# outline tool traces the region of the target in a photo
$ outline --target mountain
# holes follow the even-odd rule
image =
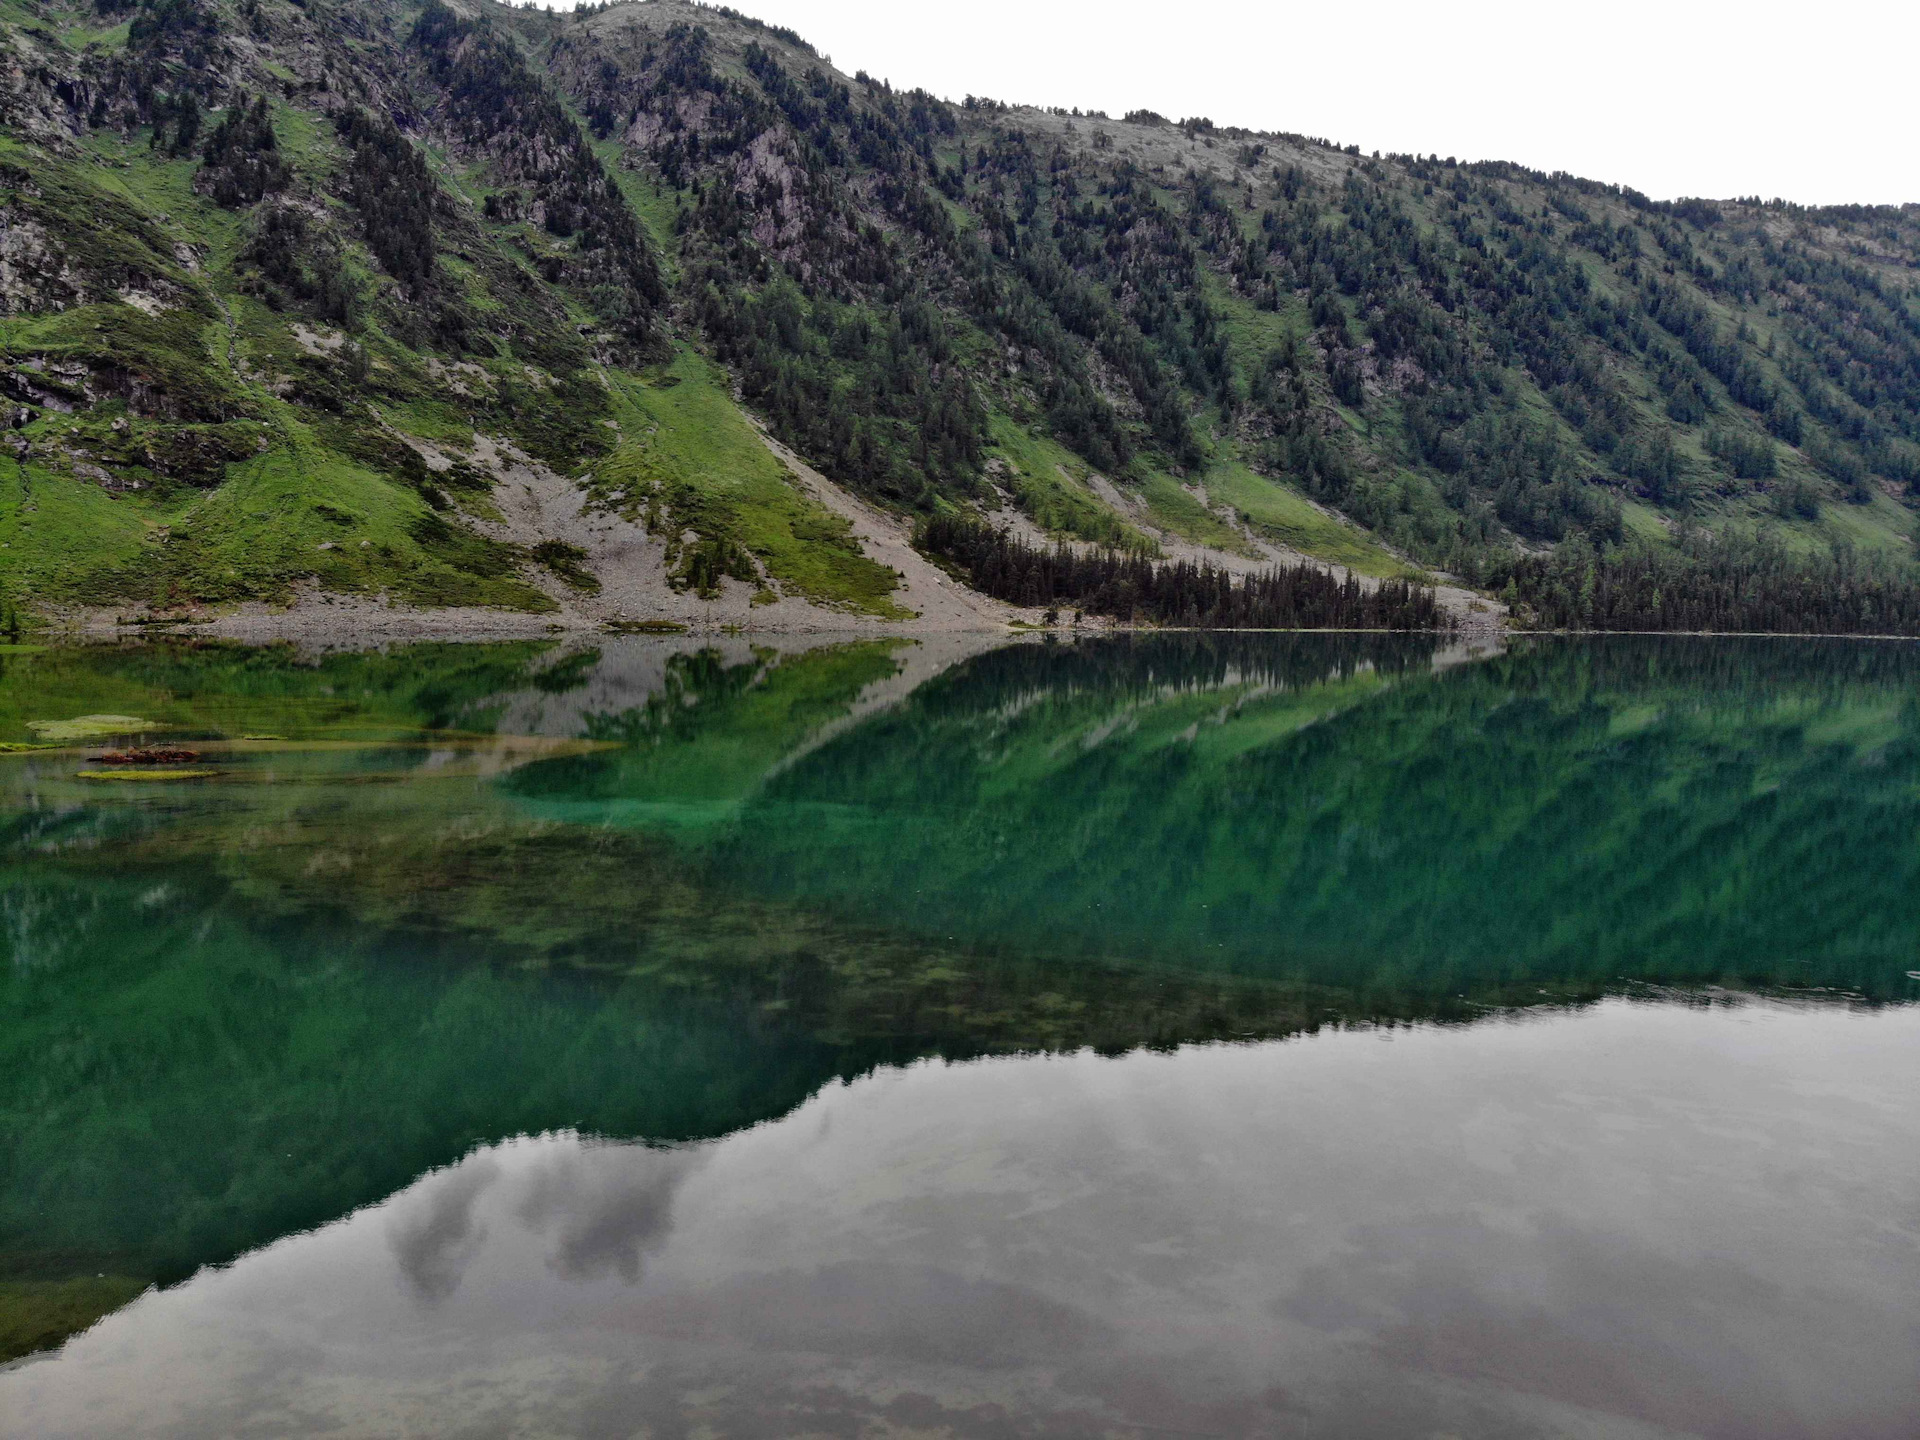
[[[0,622],[37,607],[286,601],[317,591],[611,618],[817,615],[817,607],[896,620],[956,601],[907,541],[910,526],[982,518],[1029,545],[1063,538],[1245,568],[1302,555],[1382,578],[1446,571],[1549,624],[1920,630],[1912,557],[1920,488],[1920,206],[1809,208],[1772,200],[1654,202],[1632,189],[1502,164],[1395,155],[1136,112],[1121,118],[938,97],[839,72],[796,34],[723,8],[660,0],[550,11],[398,0],[0,0],[0,318],[13,466],[0,465]]]

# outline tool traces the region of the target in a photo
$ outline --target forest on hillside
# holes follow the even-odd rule
[[[1738,561],[1760,615],[1814,630],[1911,613],[1920,468],[1920,206],[1811,208],[1773,199],[1655,201],[1627,186],[1431,155],[1365,155],[1332,142],[1136,112],[1121,117],[940,97],[837,71],[796,34],[723,8],[665,0],[550,10],[365,0],[320,7],[281,0],[10,0],[7,33],[36,66],[10,71],[0,103],[12,140],[0,206],[39,248],[7,283],[8,388],[31,460],[67,477],[102,468],[134,502],[187,506],[258,449],[253,426],[399,485],[430,513],[400,524],[388,549],[445,567],[445,590],[502,597],[539,563],[462,528],[492,481],[478,469],[428,473],[417,451],[453,431],[499,433],[567,474],[639,473],[621,495],[704,555],[697,586],[767,579],[752,527],[695,462],[640,455],[611,398],[689,345],[721,364],[741,404],[828,476],[923,525],[1017,508],[1053,538],[1153,556],[1157,534],[1227,549],[1358,550],[1387,575],[1425,566],[1516,598],[1539,623],[1606,625],[1733,610],[1671,598]],[[244,593],[268,583],[243,564],[214,584],[211,561],[133,550],[88,583]],[[143,452],[49,414],[74,401],[124,405],[143,430]],[[196,353],[192,333],[224,316],[259,383]],[[92,234],[97,164],[124,170],[105,240]],[[316,324],[339,336],[320,354],[293,332]],[[92,331],[54,323],[78,307],[104,312]],[[156,297],[157,317],[111,300],[133,291]]]
[[[950,563],[976,590],[1024,607],[1043,607],[1056,620],[1061,610],[1111,617],[1126,624],[1142,623],[1206,629],[1351,630],[1430,630],[1451,628],[1452,618],[1438,605],[1433,589],[1400,578],[1368,589],[1351,573],[1339,578],[1323,567],[1304,562],[1239,576],[1205,562],[1158,563],[1136,552],[1088,551],[1062,543],[1047,551],[983,523],[949,516],[936,518],[920,528],[915,540],[921,549]]]

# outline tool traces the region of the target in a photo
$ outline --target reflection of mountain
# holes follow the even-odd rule
[[[1166,636],[1063,648],[1017,647],[978,657],[768,778],[712,835],[704,873],[718,891],[945,941],[1080,956],[1312,982],[1354,991],[1393,1014],[1447,997],[1641,981],[1839,985],[1900,996],[1919,945],[1920,653],[1906,646],[1664,640],[1555,644],[1395,685],[1385,678],[1422,654],[1354,639]],[[571,797],[579,815],[609,820],[654,791],[649,753],[625,751],[527,766],[507,782],[517,795]]]
[[[763,891],[870,915],[911,893],[919,926],[986,941],[1043,931],[1060,947],[1205,963],[1393,993],[1472,994],[1542,979],[1603,984],[1617,977],[1836,984],[1899,994],[1920,941],[1920,711],[1914,650],[1622,642],[1550,647],[1388,690],[1309,725],[1326,702],[1309,695],[1176,694],[1147,703],[1128,691],[1048,692],[1011,714],[989,697],[1034,662],[1026,652],[989,656],[952,678],[784,777],[743,820],[725,860]]]
[[[343,1213],[501,1136],[561,1129],[660,1140],[715,1136],[784,1112],[831,1078],[922,1055],[1091,1045],[1110,1050],[1306,1029],[1334,1017],[1467,1017],[1483,1002],[1599,994],[1624,974],[1648,981],[1837,984],[1892,998],[1911,991],[1920,751],[1911,648],[1625,641],[1554,646],[1434,674],[1429,643],[1350,637],[1168,636],[993,651],[900,692],[918,662],[883,643],[802,653],[624,650],[558,663],[535,648],[292,662],[140,652],[49,659],[48,699],[17,664],[0,682],[10,712],[145,714],[208,732],[379,733],[377,748],[276,755],[273,781],[122,799],[78,790],[41,757],[10,770],[0,895],[0,1332],[15,1351],[55,1339],[136,1290]],[[534,721],[540,712],[615,748],[510,767],[503,779],[391,737]],[[456,1206],[406,1239],[425,1295],[457,1273],[462,1218]],[[645,1236],[608,1233],[609,1254],[644,1261]]]
[[[9,974],[1,1056],[5,1139],[0,1170],[0,1281],[47,1282],[100,1272],[163,1282],[378,1198],[483,1140],[573,1126],[593,1132],[664,1137],[715,1135],[790,1108],[842,1066],[835,1047],[758,1026],[705,1002],[590,980],[501,970],[460,954],[329,924],[254,930],[205,893],[155,897],[144,886],[13,887],[8,896],[77,917],[64,944],[43,933],[38,952],[58,960]],[[6,1315],[17,1346],[29,1317]],[[32,1297],[0,1289],[17,1310]]]

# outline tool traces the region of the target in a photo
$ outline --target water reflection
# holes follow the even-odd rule
[[[435,1434],[522,1428],[572,1435],[833,1433],[1088,1436],[1163,1431],[1235,1435],[1903,1436],[1911,1433],[1920,1332],[1920,1119],[1908,1101],[1920,1076],[1920,1015],[1765,1002],[1709,1006],[1612,1001],[1584,1012],[1456,1031],[1430,1028],[1146,1054],[923,1063],[828,1087],[777,1122],[693,1146],[666,1149],[553,1134],[488,1146],[367,1211],[143,1299],[50,1358],[0,1379],[7,1434],[373,1434],[431,1414]]]
[[[36,721],[128,714],[204,751],[220,774],[201,785],[111,786],[77,777],[82,751],[0,755],[0,1356],[67,1348],[0,1377],[0,1422],[47,1433],[163,1428],[113,1397],[160,1395],[181,1434],[544,1427],[573,1434],[841,1432],[1371,1434],[1890,1434],[1914,1340],[1913,999],[1920,994],[1920,651],[1911,646],[1662,640],[1551,644],[1465,664],[1425,642],[1364,637],[1165,636],[979,651],[872,640],[801,648],[617,641],[583,653],[536,645],[306,657],[225,647],[59,652],[0,660],[0,743],[26,743]]]
[[[688,1176],[704,1162],[706,1152],[691,1148],[652,1148],[635,1144],[573,1143],[550,1151],[531,1167],[517,1167],[510,1179],[497,1154],[483,1151],[430,1178],[387,1205],[389,1242],[399,1272],[422,1304],[436,1305],[450,1298],[489,1238],[489,1228],[475,1216],[483,1201],[490,1212],[502,1212],[528,1235],[552,1240],[545,1262],[550,1272],[575,1281],[615,1275],[632,1285],[639,1280],[644,1257],[662,1248],[671,1227],[674,1198]]]
[[[396,1265],[421,1303],[430,1306],[444,1302],[457,1290],[467,1266],[477,1256],[488,1235],[485,1229],[476,1225],[473,1208],[484,1191],[500,1178],[501,1166],[491,1155],[472,1157],[443,1178],[409,1192],[413,1203],[403,1198],[390,1205],[389,1235]]]

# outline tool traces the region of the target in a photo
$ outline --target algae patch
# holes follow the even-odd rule
[[[75,742],[168,727],[141,718],[118,715],[88,715],[66,720],[35,720],[27,722],[27,728],[32,731],[44,742]]]
[[[76,772],[76,778],[91,781],[149,782],[186,781],[212,778],[224,773],[218,770],[202,768],[182,768],[178,769],[90,770]]]

